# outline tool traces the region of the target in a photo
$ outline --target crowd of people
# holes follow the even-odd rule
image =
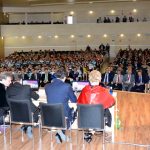
[[[114,60],[114,62],[112,63],[106,68],[105,73],[102,74],[102,79],[101,83],[105,86],[107,86],[111,87],[116,90],[120,90],[138,92],[145,92],[145,85],[149,83],[150,77],[150,49],[143,49],[145,50],[139,49],[140,50],[135,49],[123,50],[121,49]]]
[[[102,17],[97,18],[97,23],[117,23],[124,22],[122,23],[131,22],[146,22],[147,20],[148,19],[144,17],[143,19],[133,18],[135,17],[129,16],[130,17],[125,16],[121,17],[117,16],[115,18],[113,17],[106,17],[102,18]]]
[[[48,50],[42,51],[15,52],[7,57],[3,60],[1,58],[0,62],[1,66],[0,67],[0,72],[12,72],[14,77],[17,74],[21,74],[24,80],[38,80],[39,86],[44,87],[47,83],[51,83],[51,82],[55,77],[54,73],[62,67],[67,73],[66,82],[70,83],[73,81],[82,81],[88,80],[88,76],[90,72],[95,69],[99,71],[104,60],[104,55],[102,55],[102,51],[105,50],[108,44],[106,46],[101,44],[98,51],[91,51],[89,44],[85,51],[52,51]],[[145,85],[149,83],[150,69],[150,49],[144,49],[146,50],[138,49],[140,50],[134,49],[124,50],[120,50],[113,62],[106,68],[104,73],[102,75],[101,85],[108,87],[111,87],[116,90],[122,90],[140,92],[145,92]]]
[[[4,59],[0,61],[0,92],[1,98],[0,105],[0,109],[6,113],[9,109],[9,101],[13,99],[16,100],[28,99],[31,104],[31,109],[34,114],[34,121],[37,122],[39,113],[40,112],[39,108],[35,106],[31,100],[31,98],[38,100],[39,96],[35,91],[33,91],[29,85],[23,85],[21,80],[38,80],[40,86],[44,87],[47,99],[47,103],[52,104],[62,103],[64,107],[65,115],[67,118],[67,128],[69,128],[71,124],[74,120],[74,113],[72,116],[72,109],[69,107],[68,102],[69,100],[74,103],[83,104],[100,104],[103,106],[107,119],[106,125],[110,127],[111,125],[111,115],[108,109],[116,103],[114,99],[107,88],[111,87],[116,90],[132,91],[139,92],[144,92],[145,88],[145,84],[148,84],[150,79],[150,49],[144,49],[146,50],[138,49],[131,49],[120,50],[113,62],[106,69],[105,73],[102,74],[99,72],[101,63],[103,62],[103,56],[100,51],[91,51],[87,50],[83,51],[54,51],[46,50],[23,52],[14,52]],[[80,81],[83,80],[88,80],[90,84],[84,87],[81,92],[78,98],[76,96],[73,90],[71,85],[71,81]],[[63,141],[70,140],[66,136],[64,131],[59,130],[56,134],[56,139],[57,143],[61,143]],[[22,130],[27,134],[30,139],[33,137],[32,130],[31,126],[22,126],[21,130]],[[88,131],[84,133],[84,138],[87,142],[91,142],[93,134]],[[100,46],[100,50],[105,47]]]
[[[0,62],[1,66],[0,67],[0,72],[8,71],[12,72],[15,77],[15,74],[22,74],[24,80],[38,80],[40,86],[44,87],[46,83],[50,83],[53,78],[54,78],[54,74],[58,69],[63,68],[67,71],[68,76],[67,76],[69,80],[87,80],[89,71],[90,71],[96,68],[100,68],[104,58],[100,51],[60,51],[62,52],[56,51],[52,51],[48,50],[43,51],[39,50],[41,51],[19,52],[15,52],[4,59],[1,59]]]
[[[28,25],[29,24],[33,25],[36,24],[65,24],[65,22],[61,21],[53,21],[55,22],[47,21],[48,22],[44,21],[39,22],[41,21],[30,21],[32,22],[27,22]],[[13,22],[9,23],[11,22],[7,23],[6,24],[12,25],[16,25],[20,24],[25,25],[27,23],[25,21],[21,22]]]

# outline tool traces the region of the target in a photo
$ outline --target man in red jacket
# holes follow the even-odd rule
[[[80,104],[102,104],[105,110],[105,113],[103,114],[106,114],[106,111],[108,116],[108,113],[111,118],[111,115],[108,108],[112,106],[113,104],[114,106],[115,101],[111,94],[109,93],[108,89],[105,88],[100,86],[99,84],[101,80],[101,73],[99,71],[95,70],[94,70],[89,73],[89,77],[90,85],[85,86],[81,92],[78,98],[77,103]],[[92,139],[92,134],[90,133],[85,133],[85,135],[84,139],[88,142],[90,142]],[[111,123],[108,124],[111,126]]]

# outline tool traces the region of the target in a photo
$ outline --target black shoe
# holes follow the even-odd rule
[[[91,137],[85,138],[84,136],[84,140],[89,143],[93,140],[92,139]]]
[[[57,143],[62,143],[62,141],[61,137],[57,132],[55,136],[56,136],[56,139]]]
[[[92,135],[94,134],[90,133],[84,133],[84,140],[89,143],[92,141]]]
[[[93,134],[91,133],[84,133],[84,137],[87,138],[91,138]]]

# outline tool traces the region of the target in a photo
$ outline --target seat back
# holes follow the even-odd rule
[[[95,104],[89,104],[91,105],[83,104],[78,104],[78,128],[85,129],[104,129],[104,109],[102,105],[98,104],[97,105]]]
[[[10,113],[11,117],[11,121],[14,122],[28,123],[32,123],[32,114],[30,102],[29,100],[17,100],[11,99],[9,98]]]
[[[65,120],[64,109],[63,104],[52,104],[40,103],[41,116],[42,126],[48,127],[50,128],[54,127],[55,128],[65,128]]]

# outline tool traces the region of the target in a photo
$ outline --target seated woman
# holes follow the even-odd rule
[[[111,118],[110,114],[111,115],[108,108],[110,108],[113,104],[114,106],[115,101],[113,97],[110,94],[108,90],[108,89],[105,88],[100,86],[99,84],[101,80],[101,73],[99,71],[95,70],[94,70],[89,73],[89,77],[90,85],[85,86],[81,92],[81,93],[78,98],[77,103],[80,104],[102,104],[105,110],[105,114],[107,114],[107,116],[106,117],[110,116],[110,121],[108,120],[108,123],[107,121],[106,125],[111,126]],[[89,142],[93,139],[91,138],[92,134],[90,133],[85,133],[85,135],[84,139],[88,142]],[[108,119],[109,119],[108,117],[107,120]]]

